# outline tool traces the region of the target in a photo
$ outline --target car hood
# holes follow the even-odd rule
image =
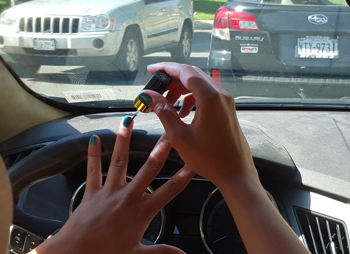
[[[23,16],[27,16],[31,14],[31,10],[35,10],[35,15],[50,15],[79,16],[88,15],[109,14],[113,9],[135,2],[135,0],[106,0],[102,1],[96,0],[35,0],[33,1],[27,2],[16,6],[11,9],[11,12],[14,12],[19,15]]]

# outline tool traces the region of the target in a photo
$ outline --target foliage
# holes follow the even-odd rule
[[[216,10],[221,6],[226,4],[226,0],[194,0],[194,11],[195,13],[194,18],[198,20],[213,20],[215,15]]]

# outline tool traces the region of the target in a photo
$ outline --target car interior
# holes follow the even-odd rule
[[[77,66],[73,68],[64,66],[41,66],[35,77],[20,77],[2,57],[0,64],[0,153],[5,163],[12,187],[14,200],[14,214],[9,253],[26,253],[58,231],[81,201],[85,186],[88,142],[91,135],[98,135],[102,142],[102,172],[107,173],[119,123],[126,116],[133,116],[136,110],[133,106],[133,100],[152,75],[146,71],[147,64],[159,61],[172,61],[169,51],[142,56],[136,79],[126,80],[124,75],[114,69],[101,70],[96,67]],[[272,203],[311,253],[349,253],[350,197],[350,87],[346,82],[331,87],[326,84],[320,85],[316,89],[337,89],[343,98],[307,98],[303,101],[292,101],[282,97],[270,101],[269,98],[242,96],[237,100],[237,113],[240,124],[249,144],[260,179]],[[221,194],[209,180],[196,175],[185,189],[157,214],[144,235],[142,243],[150,245],[162,243],[175,246],[190,254],[209,253],[219,254],[232,253],[247,253],[228,208]],[[144,163],[153,147],[165,130],[154,112],[138,114],[134,121],[133,135],[131,140],[128,178],[129,182]],[[205,70],[209,47],[212,23],[195,21],[192,43],[192,54],[188,64],[196,65]],[[147,189],[151,193],[173,176],[184,164],[174,149],[160,173]],[[100,91],[111,89],[115,95],[114,100],[87,100],[80,102],[67,102],[67,96],[62,95],[65,90],[77,96],[93,90]],[[183,121],[190,124],[195,114],[195,109]],[[174,106],[179,111],[182,104],[181,99]],[[61,98],[53,95],[52,89],[61,93]],[[202,46],[203,39],[207,40],[208,45]],[[346,79],[347,73],[340,77]],[[72,82],[78,78],[80,82]]]

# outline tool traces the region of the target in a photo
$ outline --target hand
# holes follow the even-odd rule
[[[8,253],[9,233],[10,227],[12,223],[12,213],[13,215],[12,206],[13,208],[12,194],[10,182],[7,173],[6,168],[0,155],[0,209],[1,213],[0,220],[0,254]]]
[[[219,86],[214,80],[198,68],[192,66],[174,63],[158,63],[147,67],[150,72],[154,73],[158,70],[163,70],[172,78],[173,82],[167,95],[166,99],[158,93],[148,90],[142,91],[151,97],[152,101],[149,105],[159,117],[163,124],[171,144],[177,151],[187,166],[200,175],[210,180],[218,186],[225,179],[236,179],[241,176],[248,176],[256,179],[258,178],[251,154],[249,146],[242,132],[236,114],[234,98],[226,91]],[[180,95],[189,94],[184,100],[183,106],[179,117],[173,105]],[[193,106],[196,106],[196,111],[192,124],[186,124],[179,118],[188,115]]]
[[[82,253],[86,254],[107,253],[184,253],[173,246],[161,245],[145,246],[140,243],[142,237],[153,217],[173,198],[185,188],[195,174],[186,167],[183,168],[170,180],[151,194],[145,192],[148,186],[157,175],[163,166],[171,149],[169,142],[166,135],[162,136],[154,148],[146,162],[131,182],[126,183],[126,177],[129,153],[129,147],[133,122],[130,127],[125,127],[122,122],[120,126],[105,184],[102,187],[101,158],[101,142],[98,136],[91,136],[88,154],[86,189],[81,203],[73,213],[59,233],[37,247],[34,253]],[[125,117],[124,122],[127,126],[130,122],[130,117]]]
[[[149,105],[159,117],[165,129],[170,142],[190,169],[212,181],[219,189],[225,200],[235,221],[248,253],[262,254],[281,253],[309,253],[279,213],[271,203],[260,183],[256,168],[255,168],[249,146],[240,127],[236,114],[234,98],[223,89],[211,78],[198,68],[175,63],[160,63],[147,67],[151,74],[158,70],[162,70],[172,77],[173,83],[166,98],[153,91],[144,90],[145,96],[138,96],[148,99]],[[184,100],[180,117],[172,105],[182,94],[189,94]],[[186,124],[179,118],[188,115],[193,106],[197,106],[192,124]]]

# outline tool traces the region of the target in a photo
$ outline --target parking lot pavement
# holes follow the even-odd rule
[[[116,99],[133,99],[144,86],[151,76],[148,72],[146,66],[150,64],[162,61],[172,61],[169,52],[160,52],[147,55],[141,58],[138,73],[136,79],[132,81],[126,80],[122,73],[114,66],[106,62],[106,65],[87,67],[89,66],[42,66],[34,78],[23,78],[24,83],[35,92],[61,100],[65,101],[64,94],[68,92],[77,92],[85,90],[97,91],[112,90]],[[206,72],[207,59],[209,55],[211,34],[212,25],[212,21],[199,20],[195,20],[195,29],[192,41],[192,52],[189,64],[197,66]]]
[[[195,26],[195,30],[210,30],[212,29],[213,21],[211,20],[195,20],[194,24]]]
[[[23,78],[24,83],[35,92],[49,96],[66,103],[66,93],[76,93],[77,95],[83,91],[90,91],[95,94],[96,92],[112,94],[113,100],[133,100],[151,77],[147,70],[147,65],[163,61],[173,61],[169,52],[159,52],[141,57],[141,59],[137,76],[135,80],[126,80],[125,77],[116,67],[109,63],[99,66],[42,66],[34,78]],[[222,82],[222,86],[234,96],[239,97],[251,96],[258,97],[279,97],[302,98],[309,98],[315,95],[327,98],[339,98],[339,94],[334,94],[334,86],[338,86],[337,91],[344,91],[349,89],[349,84],[338,83],[334,84],[323,83],[319,84],[302,84],[299,82],[278,82],[270,79],[257,82],[253,82],[248,75],[244,80],[240,80],[226,82]],[[189,64],[197,66],[206,72],[207,68],[207,60],[209,55],[212,25],[212,21],[200,20],[195,20],[195,29],[192,44],[192,52]]]

